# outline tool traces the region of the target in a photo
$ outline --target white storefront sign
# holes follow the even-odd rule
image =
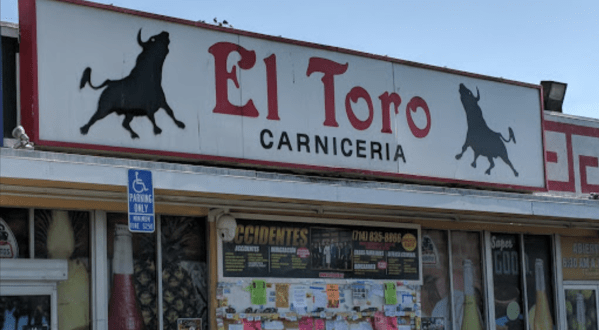
[[[22,120],[38,145],[128,152],[271,167],[397,178],[405,180],[453,183],[530,190],[545,190],[540,87],[338,49],[110,7],[96,4],[42,0],[26,0],[21,11],[23,54],[24,84],[29,81],[37,87],[23,92],[35,100]]]

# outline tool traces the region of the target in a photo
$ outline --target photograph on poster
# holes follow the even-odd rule
[[[311,245],[313,253],[312,257],[312,269],[322,269],[340,271],[352,270],[352,234],[351,230],[340,230],[337,228],[311,228]]]

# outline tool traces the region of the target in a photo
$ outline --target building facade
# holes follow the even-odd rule
[[[2,104],[4,139],[0,157],[0,329],[303,329],[597,329],[599,274],[599,120],[569,116],[543,110],[542,87],[345,50],[80,1],[28,0],[20,2],[20,26],[2,24]],[[21,131],[11,132],[20,124],[34,145],[28,144]]]

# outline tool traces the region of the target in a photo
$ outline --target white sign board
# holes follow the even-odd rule
[[[33,70],[36,88],[23,94],[38,100],[31,108],[32,118],[23,117],[23,122],[32,128],[34,141],[40,145],[128,152],[283,168],[377,176],[408,180],[462,184],[530,190],[545,190],[540,86],[513,82],[329,47],[294,41],[79,1],[25,0],[21,15],[22,42],[26,42],[22,62],[25,76]]]

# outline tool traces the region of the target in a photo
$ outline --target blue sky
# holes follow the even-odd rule
[[[304,0],[300,1],[270,0],[229,0],[225,1],[189,0],[110,0],[97,2],[191,20],[211,22],[216,17],[219,21],[226,20],[238,29],[340,47],[422,63],[529,83],[539,84],[542,79],[568,83],[563,113],[599,119],[599,0],[496,1],[390,0],[353,1],[347,0]],[[18,22],[17,0],[1,0],[1,17],[3,21]]]

